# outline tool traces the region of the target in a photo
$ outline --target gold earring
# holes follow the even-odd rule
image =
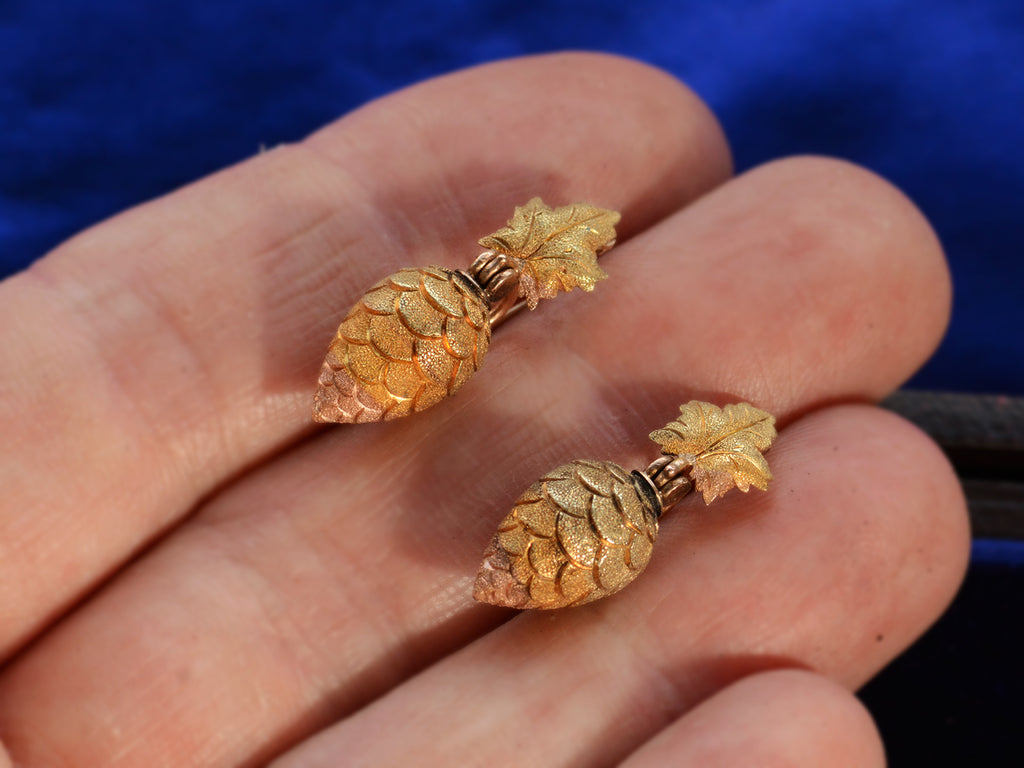
[[[617,592],[636,579],[648,564],[657,535],[659,516],[694,489],[702,493],[707,505],[735,486],[745,493],[751,485],[765,491],[772,476],[763,455],[777,436],[773,416],[744,402],[720,407],[694,400],[680,408],[680,417],[649,436],[661,446],[662,456],[642,471],[629,472],[613,462],[577,460],[553,469],[524,492],[501,523],[489,546],[475,582],[474,597],[478,601],[506,607],[552,609],[585,604]]]
[[[596,257],[613,245],[619,213],[583,203],[551,209],[537,197],[517,209],[508,225],[478,242],[487,249],[467,271],[432,267],[402,269],[371,287],[347,314],[330,345],[321,370],[313,408],[313,421],[346,423],[390,420],[426,409],[459,390],[482,363],[488,348],[492,327],[523,303],[533,310],[540,300],[578,286],[587,292],[607,276],[597,265]]]

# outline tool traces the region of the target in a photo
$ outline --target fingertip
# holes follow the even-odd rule
[[[358,179],[378,173],[380,167],[410,151],[409,161],[401,164],[407,175],[422,162],[424,148],[432,154],[431,173],[454,168],[453,186],[471,184],[477,194],[455,195],[458,211],[438,210],[453,226],[478,221],[540,194],[549,203],[582,199],[622,211],[621,240],[648,227],[727,180],[732,174],[732,159],[725,133],[712,111],[695,92],[666,71],[640,61],[611,53],[559,52],[491,62],[431,80],[377,100],[313,134],[306,141]],[[559,147],[562,155],[556,164],[537,165],[551,147]],[[345,138],[355,130],[365,137],[357,148]],[[451,114],[457,96],[458,103],[475,107]],[[575,169],[571,178],[565,178],[564,169]]]
[[[815,666],[851,688],[858,687],[912,643],[940,617],[954,597],[967,569],[971,539],[965,498],[957,475],[945,454],[927,434],[897,414],[872,405],[842,405],[813,413],[785,428],[776,458],[782,485],[801,466],[814,473],[829,507],[805,508],[800,516],[787,508],[791,527],[810,531],[818,518],[829,533],[826,544],[833,562],[858,561],[860,577],[847,581],[834,597],[846,601],[846,613],[858,623],[842,634],[847,648],[841,655],[818,656]]]
[[[669,726],[635,752],[624,764],[625,768],[647,768],[651,766],[700,766],[708,768],[742,765],[799,767],[828,765],[834,768],[865,768],[885,765],[884,749],[876,727],[869,713],[849,691],[824,677],[804,670],[785,669],[761,673],[744,678],[710,697]]]
[[[874,409],[878,422],[877,438],[880,449],[886,445],[886,472],[892,475],[892,479],[881,478],[879,487],[895,487],[896,483],[903,482],[900,496],[915,500],[913,507],[905,509],[907,535],[917,536],[917,545],[907,556],[908,564],[918,568],[925,575],[916,602],[923,616],[914,640],[938,619],[953,600],[962,583],[969,564],[972,538],[966,500],[961,482],[953,465],[937,443],[924,431],[901,416],[883,409]]]
[[[909,196],[877,173],[842,159],[807,154],[771,161],[750,171],[748,175],[771,186],[774,199],[782,202],[764,213],[787,221],[787,251],[792,262],[806,266],[813,259],[822,274],[843,275],[849,286],[844,295],[856,299],[847,312],[836,315],[834,334],[838,340],[855,332],[870,339],[870,343],[846,346],[861,353],[862,364],[886,370],[876,362],[888,358],[901,367],[900,380],[906,379],[928,359],[941,341],[949,322],[952,303],[952,280],[942,245],[929,221]],[[876,382],[870,395],[880,399],[892,390],[891,375]],[[766,184],[754,184],[761,191]],[[872,313],[864,307],[877,307]]]
[[[731,149],[724,129],[709,105],[688,85],[666,70],[646,62],[613,53],[579,51],[550,54],[539,58],[554,66],[562,65],[577,68],[610,85],[609,93],[622,108],[634,101],[643,105],[643,115],[638,124],[665,126],[676,132],[678,145],[688,155],[687,172],[680,180],[690,184],[692,190],[685,198],[690,199],[721,184],[734,174],[734,163]],[[637,141],[652,147],[649,126],[647,131],[637,130]]]

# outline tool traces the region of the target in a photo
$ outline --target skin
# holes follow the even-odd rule
[[[665,74],[623,59],[577,53],[498,63],[431,81],[373,103],[295,145],[275,149],[84,232],[0,287],[0,343],[8,362],[0,374],[0,635],[0,738],[17,766],[311,766],[409,764],[668,765],[772,765],[880,765],[885,761],[871,720],[850,693],[909,645],[945,608],[964,574],[969,538],[960,486],[938,449],[912,426],[869,404],[899,386],[934,350],[949,318],[950,284],[941,249],[925,220],[897,190],[861,168],[822,158],[783,159],[734,178],[721,128],[695,96]],[[485,366],[455,398],[413,418],[382,424],[313,428],[310,398],[323,353],[341,317],[369,284],[405,265],[467,266],[477,241],[535,194],[554,204],[585,199],[623,212],[619,245],[601,260],[610,277],[591,294],[566,294],[499,327]],[[691,497],[665,517],[648,572],[621,594],[576,610],[520,614],[473,603],[471,589],[481,552],[515,497],[541,473],[572,458],[596,458],[641,468],[658,454],[646,437],[690,398],[750,401],[778,415],[781,436],[768,455],[775,477],[768,492],[731,493],[710,508]]]

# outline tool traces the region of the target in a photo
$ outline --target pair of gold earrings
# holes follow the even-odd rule
[[[536,197],[517,209],[508,225],[479,241],[486,249],[467,271],[438,267],[404,268],[373,285],[346,315],[330,345],[321,371],[312,414],[316,422],[352,423],[388,420],[423,411],[459,390],[481,365],[489,347],[492,327],[524,304],[533,310],[540,300],[577,287],[589,292],[606,276],[596,258],[614,244],[619,213],[583,203],[551,209]],[[698,400],[681,406],[679,418],[649,436],[660,446],[662,455],[643,471],[629,472],[613,462],[576,460],[550,471],[522,494],[498,528],[484,556],[473,592],[478,601],[515,608],[559,608],[583,604],[617,592],[635,579],[649,563],[660,515],[694,489],[709,503],[735,486],[745,493],[751,485],[765,491],[771,474],[763,455],[776,437],[773,416],[744,402],[720,407]]]

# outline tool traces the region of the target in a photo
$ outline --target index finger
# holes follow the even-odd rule
[[[641,65],[606,56],[560,55],[486,66],[412,88],[362,109],[297,146],[278,149],[91,229],[0,287],[0,342],[9,362],[0,377],[0,484],[6,489],[0,517],[0,654],[8,653],[177,519],[218,484],[304,434],[319,362],[338,320],[368,284],[400,266],[436,263],[463,266],[474,256],[476,239],[504,222],[514,205],[538,194],[559,201],[587,199],[624,212],[623,235],[645,227],[722,181],[730,172],[729,156],[717,124],[700,102],[672,78]]]

